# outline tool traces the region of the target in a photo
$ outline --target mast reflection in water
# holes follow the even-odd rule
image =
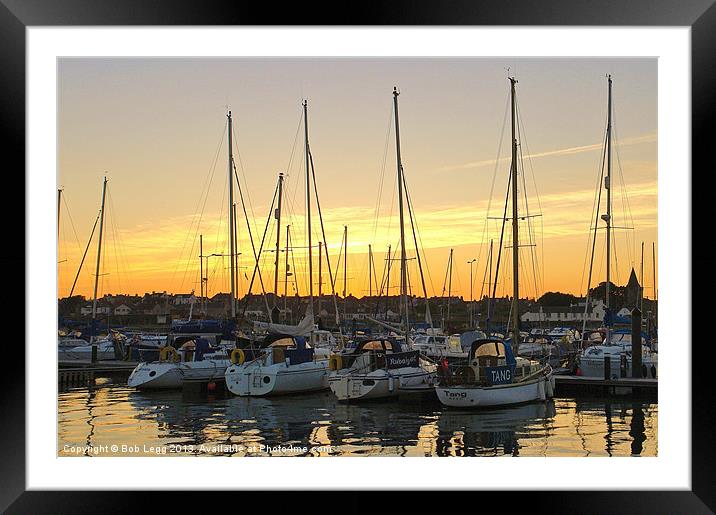
[[[313,456],[657,456],[658,404],[631,400],[558,398],[546,403],[537,403],[490,411],[464,411],[444,408],[437,401],[387,402],[354,405],[338,403],[330,392],[278,398],[248,398],[230,397],[188,398],[180,392],[143,393],[109,381],[95,387],[68,390],[59,394],[58,456],[150,456],[154,455]]]

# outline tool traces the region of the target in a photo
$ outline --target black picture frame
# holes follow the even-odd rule
[[[691,26],[692,76],[692,169],[714,169],[710,157],[716,101],[716,8],[713,0],[545,0],[534,2],[518,0],[445,0],[419,3],[408,0],[375,3],[315,5],[238,2],[202,2],[187,0],[119,0],[100,2],[93,0],[0,0],[0,102],[2,162],[6,181],[19,177],[25,166],[25,29],[30,26],[105,25],[277,25],[301,23],[312,25],[462,25]],[[534,511],[594,513],[710,513],[716,509],[713,475],[714,433],[710,397],[708,360],[698,360],[692,346],[692,491],[587,492],[530,492],[528,501]],[[58,491],[25,491],[25,356],[15,342],[5,341],[3,347],[13,343],[12,367],[5,360],[1,375],[0,433],[2,437],[0,508],[8,513],[85,513],[137,511],[147,493]],[[2,240],[13,243],[15,250],[0,258],[6,270],[21,270],[25,263],[25,228],[7,215]],[[701,176],[682,170],[683,180],[692,180],[692,235],[700,234],[696,222],[705,217],[712,194]],[[21,204],[29,193],[18,180],[6,198],[6,211],[24,212],[24,206],[7,206],[7,199]],[[682,302],[692,302],[692,321],[708,320],[708,304],[698,302],[694,294]],[[708,277],[706,252],[692,259],[693,275]],[[164,512],[186,504],[188,494],[175,492],[167,496]],[[32,310],[32,299],[19,300],[15,293],[9,313],[15,314],[20,304]],[[435,507],[421,503],[421,512],[445,504],[445,497],[433,498]],[[298,506],[309,499],[306,495],[295,493],[293,499]],[[8,292],[24,292],[23,285],[6,285]],[[509,499],[528,500],[523,493],[510,495]],[[480,505],[486,507],[491,504],[481,492]],[[212,503],[226,498],[211,494]],[[554,478],[554,489],[560,489],[559,477]],[[680,345],[691,345],[691,334]],[[8,274],[20,281],[19,274]]]

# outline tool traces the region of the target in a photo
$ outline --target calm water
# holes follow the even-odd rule
[[[352,405],[339,404],[330,392],[270,399],[221,396],[204,398],[183,396],[182,392],[142,393],[108,380],[97,380],[103,382],[92,388],[71,389],[59,394],[58,455],[96,456],[206,455],[387,456],[657,456],[658,404],[632,400],[558,398],[554,401],[492,411],[471,412],[444,408],[437,401],[387,402]]]

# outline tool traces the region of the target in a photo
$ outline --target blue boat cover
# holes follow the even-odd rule
[[[208,339],[203,337],[195,339],[195,350],[194,361],[202,361],[204,356],[210,349],[210,343]]]
[[[224,329],[224,323],[220,320],[205,320],[198,319],[194,320],[173,320],[171,324],[171,331],[177,333],[222,333]]]
[[[516,360],[513,351],[511,347],[511,340],[505,340],[504,342],[503,340],[505,351],[505,356],[507,365],[516,365]]]

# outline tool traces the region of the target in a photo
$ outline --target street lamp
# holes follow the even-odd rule
[[[474,258],[467,262],[470,266],[470,298],[469,311],[470,329],[473,329],[473,265],[478,259]]]

